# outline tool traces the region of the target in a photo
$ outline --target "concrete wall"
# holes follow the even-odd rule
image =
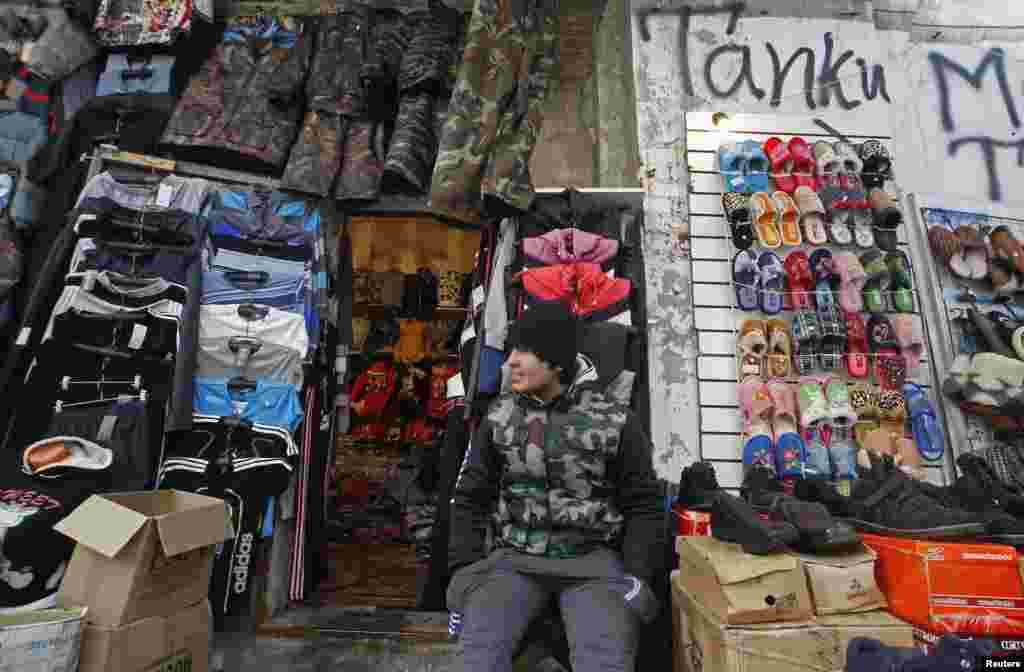
[[[633,0],[632,44],[638,107],[638,129],[641,158],[647,176],[645,257],[647,261],[653,433],[659,476],[676,483],[681,468],[699,457],[695,337],[691,290],[692,267],[678,238],[688,230],[690,174],[687,168],[685,112],[696,111],[790,116],[824,121],[834,128],[878,128],[871,135],[892,135],[897,188],[944,207],[974,209],[999,215],[1024,217],[1024,129],[1024,45],[1024,6],[1002,0],[879,0],[873,3],[853,0],[709,2]]]

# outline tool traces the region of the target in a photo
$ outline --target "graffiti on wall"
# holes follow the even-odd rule
[[[1016,164],[1024,167],[1024,139],[1011,140],[1005,135],[1015,135],[1022,122],[1011,89],[1006,67],[1006,55],[1003,49],[991,48],[973,70],[954,59],[939,51],[931,51],[928,56],[938,93],[939,111],[943,129],[949,139],[947,146],[948,155],[954,159],[963,148],[977,147],[987,172],[989,199],[1000,202],[1003,198],[1003,187],[997,161],[997,150],[1016,150]],[[970,134],[958,136],[958,119],[954,109],[954,98],[951,84],[961,81],[969,85],[975,94],[981,95],[986,78],[994,83],[999,93],[999,102],[1006,113],[1010,128],[1003,137],[987,134]],[[987,127],[996,128],[997,124],[991,124]]]
[[[728,99],[744,88],[758,101],[767,98],[771,107],[779,107],[784,97],[783,92],[787,79],[799,69],[798,64],[802,61],[802,95],[808,109],[829,108],[834,100],[839,109],[849,111],[877,98],[891,104],[883,65],[870,63],[850,48],[838,53],[832,32],[822,34],[821,54],[810,46],[800,46],[784,60],[784,54],[770,41],[764,41],[764,53],[731,39],[708,52],[696,70],[711,96],[718,99]],[[727,15],[726,37],[733,38],[746,7],[742,1],[716,7],[655,8],[638,11],[637,16],[641,41],[651,41],[649,22],[651,15],[672,13],[679,16],[679,51],[684,92],[691,98],[695,96],[693,55],[690,41],[691,21],[694,16]],[[754,74],[757,57],[770,59],[772,70],[771,81],[757,82]],[[728,58],[739,58],[740,68],[730,79],[722,77],[715,67]],[[859,78],[859,87],[849,83]],[[859,68],[859,77],[853,67]]]

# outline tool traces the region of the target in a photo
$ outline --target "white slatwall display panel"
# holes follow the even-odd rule
[[[751,317],[767,317],[734,309],[735,294],[732,282],[732,262],[735,252],[721,205],[722,179],[718,171],[717,152],[720,144],[751,139],[762,142],[773,136],[785,140],[801,135],[811,145],[820,140],[834,142],[839,140],[812,119],[764,115],[729,114],[726,131],[714,125],[711,112],[691,112],[686,115],[687,137],[687,160],[690,178],[690,229],[695,322],[699,341],[698,367],[700,422],[699,430],[701,458],[714,464],[721,486],[730,489],[739,488],[743,476],[741,435],[743,423],[737,400],[737,373],[736,334],[744,319]],[[855,145],[872,138],[891,148],[891,137],[878,134],[878,129],[852,127],[845,123],[835,127]],[[930,363],[926,355],[915,379],[935,400],[937,391]],[[929,481],[944,485],[947,463],[926,464]],[[907,218],[906,213],[899,234],[900,245],[907,251]],[[919,273],[915,270],[915,311],[921,320],[917,280]],[[896,180],[901,169],[899,157],[893,156]],[[778,316],[791,324],[793,312],[785,311]],[[775,250],[782,260],[792,248]],[[896,198],[894,186],[890,181],[886,189]],[[810,255],[813,247],[805,245],[803,249]],[[922,322],[922,331],[927,339],[927,327]],[[859,254],[863,250],[848,248]],[[832,251],[841,249],[830,244]]]

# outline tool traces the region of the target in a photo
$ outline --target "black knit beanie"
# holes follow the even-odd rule
[[[579,329],[576,317],[564,303],[557,302],[539,304],[524,311],[522,316],[510,327],[507,342],[509,348],[532,353],[553,367],[559,367],[570,376],[574,374],[579,345]]]

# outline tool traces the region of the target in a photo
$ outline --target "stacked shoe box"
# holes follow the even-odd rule
[[[912,627],[877,607],[885,605],[876,589],[874,597],[855,597],[845,603],[834,596],[823,602],[808,582],[807,559],[783,553],[760,556],[744,553],[739,546],[709,537],[690,537],[677,540],[680,569],[672,573],[675,672],[731,672],[748,669],[769,672],[803,669],[827,672],[844,670],[847,645],[854,637],[871,637],[891,646],[912,646]],[[851,556],[850,566],[855,568],[866,555],[861,551]]]
[[[997,640],[997,648],[1007,653],[1020,653],[1024,648],[1014,649],[1024,638],[1024,620],[1019,616],[1024,608],[1024,562],[1013,547],[1004,545],[922,541],[866,534],[863,541],[879,555],[876,573],[879,584],[887,596],[890,612],[916,626],[915,639],[925,649],[944,634],[991,638]]]

